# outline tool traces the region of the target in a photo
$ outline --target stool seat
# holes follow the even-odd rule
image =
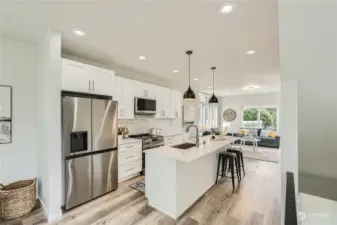
[[[220,156],[225,156],[236,157],[236,154],[234,153],[229,152],[225,151],[224,152],[220,152],[219,155]]]

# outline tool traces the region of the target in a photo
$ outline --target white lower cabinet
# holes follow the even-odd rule
[[[139,174],[142,170],[142,145],[141,141],[129,144],[125,144],[119,145],[118,154],[118,181],[121,182],[127,180],[131,178],[139,175]]]

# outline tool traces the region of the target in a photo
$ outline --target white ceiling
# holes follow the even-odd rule
[[[235,2],[235,9],[232,13],[225,15],[219,13],[220,7],[228,1],[218,0],[109,0],[102,1],[96,0],[37,0],[33,1],[25,0],[0,0],[0,32],[36,40],[43,34],[48,27],[62,31],[64,48],[92,58],[105,58],[105,60],[152,76],[158,76],[169,82],[173,82],[176,87],[182,90],[186,89],[188,79],[186,50],[191,48],[194,52],[191,59],[191,83],[193,89],[209,91],[208,87],[212,84],[210,66],[216,66],[215,83],[216,94],[220,96],[251,93],[278,91],[280,83],[279,67],[277,4],[277,0],[244,0]],[[71,30],[79,28],[87,34],[83,37],[75,36]],[[246,85],[257,85],[262,88],[255,90],[241,90]],[[256,55],[246,55],[247,50],[256,49]],[[140,54],[148,58],[144,61],[137,60]],[[180,73],[172,73],[176,68]],[[198,82],[192,79],[199,78]]]

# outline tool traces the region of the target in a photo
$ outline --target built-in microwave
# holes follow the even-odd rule
[[[135,102],[134,111],[135,114],[144,114],[151,115],[156,114],[156,100],[152,99],[143,98],[135,97],[134,102]]]

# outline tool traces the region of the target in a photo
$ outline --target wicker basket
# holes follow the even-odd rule
[[[25,180],[19,181],[6,185],[0,185],[0,218],[7,219],[12,219],[20,217],[27,214],[33,210],[36,204],[36,179],[31,180]]]

